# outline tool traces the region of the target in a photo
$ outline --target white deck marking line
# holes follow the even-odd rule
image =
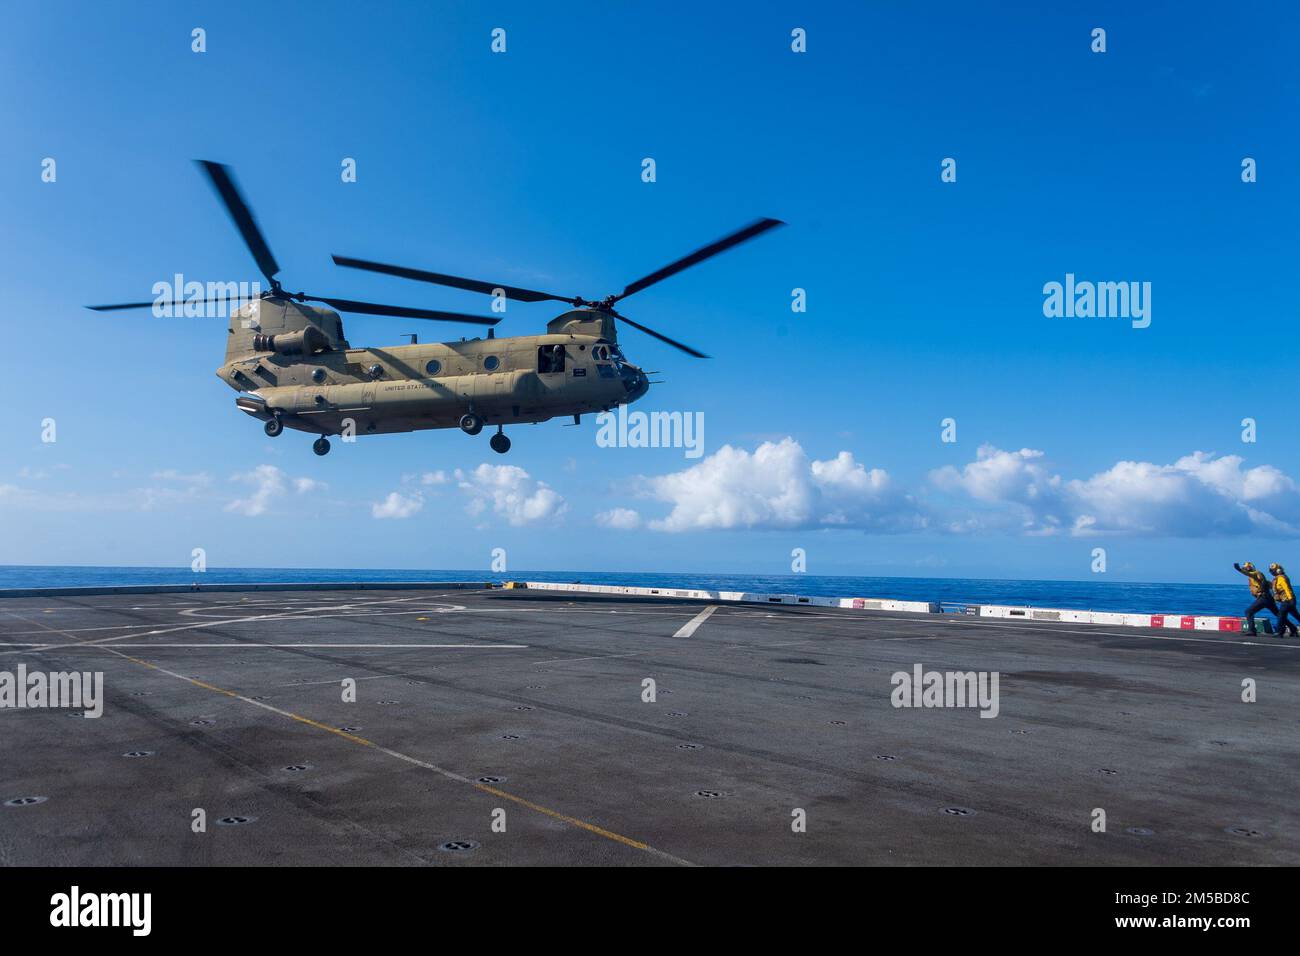
[[[326,684],[339,684],[342,678],[338,678],[331,680],[293,682],[272,686],[279,687],[302,687]],[[351,678],[357,682],[383,679],[395,679],[400,675],[378,675],[369,677]]]
[[[142,625],[136,624],[101,626],[81,628],[71,628],[60,632],[70,636],[81,633],[97,631],[137,629]],[[48,631],[42,630],[31,630],[29,631],[16,631],[10,632],[10,636],[23,636],[33,634],[48,633]]]
[[[601,614],[614,613],[628,615],[634,614],[647,615],[678,615],[682,608],[676,607],[667,607],[663,609],[622,609],[615,611],[591,607],[506,607],[472,608],[461,606],[457,608],[457,613],[496,614],[519,613],[532,615],[543,613],[566,614]]]
[[[572,658],[553,659],[534,663],[534,667],[547,664],[568,663],[603,659],[622,658],[637,656],[646,652],[641,651],[622,654],[601,655],[584,657]]]
[[[313,620],[324,617],[345,619],[346,618],[376,616],[389,616],[410,613],[445,613],[455,610],[463,610],[464,606],[441,602],[430,602],[435,606],[422,608],[405,608],[396,610],[374,609],[377,605],[408,602],[416,599],[410,598],[374,602],[363,606],[348,605],[344,606],[335,605],[313,608],[303,607],[285,608],[275,615],[288,620]],[[217,608],[187,608],[180,611],[180,616],[204,617],[203,611],[237,611],[248,607],[244,605],[228,605]],[[321,609],[344,613],[334,613],[322,614]],[[245,618],[230,618],[229,620],[238,622]],[[248,620],[260,619],[255,617]]]
[[[219,648],[225,649],[234,648],[253,650],[264,648],[271,649],[282,648],[361,649],[375,648],[382,649],[527,649],[529,645],[513,644],[364,644],[313,643],[309,642],[289,643],[234,642],[229,643],[196,642],[192,643],[115,643],[115,647],[138,649],[143,648],[189,648],[196,649]],[[56,650],[61,648],[110,649],[98,644],[79,643],[63,645],[35,644],[4,644],[0,646],[23,648],[38,648]]]
[[[310,609],[298,609],[289,613],[255,615],[238,618],[221,619],[168,627],[154,627],[134,633],[112,638],[40,645],[37,649],[68,647],[116,643],[146,636],[155,636],[182,631],[246,623],[289,619],[293,619]],[[7,615],[30,625],[43,626],[37,621],[27,619],[14,612],[4,611]],[[376,601],[371,604],[391,604],[418,599],[409,597],[382,601]],[[72,636],[61,630],[50,628],[51,632]],[[336,616],[342,615],[318,614],[312,618]],[[330,610],[329,605],[313,610]],[[18,651],[0,651],[0,653],[18,653]]]
[[[718,605],[710,605],[681,627],[673,636],[676,638],[684,638],[692,636],[697,629],[701,625],[718,609]]]

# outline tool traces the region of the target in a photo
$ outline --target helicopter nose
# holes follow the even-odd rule
[[[648,391],[650,383],[645,373],[638,369],[632,375],[625,378],[624,384],[628,394],[626,400],[629,404],[644,396]]]

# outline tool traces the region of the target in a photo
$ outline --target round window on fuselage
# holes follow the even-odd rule
[[[499,366],[499,360],[497,356],[491,355],[484,358],[483,363],[484,368],[489,371],[495,371]]]
[[[434,359],[427,362],[426,367],[426,373],[431,376],[435,376],[439,374],[442,367],[440,361]]]

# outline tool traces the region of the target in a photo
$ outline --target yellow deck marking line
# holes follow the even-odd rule
[[[308,717],[278,708],[195,678],[186,676],[123,653],[115,648],[105,647],[103,649],[134,663],[236,700],[241,701],[330,733],[362,746],[373,748],[386,755],[437,773],[449,779],[470,785],[478,790],[512,802],[541,814],[635,849],[648,852],[658,857],[680,865],[695,865],[688,861],[656,849],[650,845],[580,819],[559,812],[497,788],[482,784],[442,767],[382,746],[366,738],[325,724]]]
[[[649,851],[678,863],[690,865],[687,862],[655,850],[646,843],[634,840],[590,823],[549,809],[491,786],[475,782],[476,789],[513,802],[555,819],[586,830],[606,838],[643,851]]]
[[[718,605],[710,605],[699,613],[677,631],[673,636],[676,638],[684,638],[692,636],[695,631],[718,609]]]
[[[388,756],[431,771],[451,780],[471,785],[476,789],[513,802],[539,813],[610,840],[637,849],[678,865],[695,866],[692,862],[601,827],[545,807],[504,791],[477,782],[447,769],[377,744],[367,739],[295,713],[278,708],[206,682],[174,672],[162,667],[124,653],[112,647],[97,645],[102,649],[133,663],[211,691],[328,732],[359,745],[372,748]],[[61,633],[57,628],[49,627],[50,632]],[[52,645],[56,648],[68,645]]]
[[[131,662],[147,668],[187,682],[204,689],[257,706],[269,711],[329,732],[364,746],[373,747],[377,746],[370,740],[297,714],[283,710],[198,679],[176,673],[151,663],[120,652],[112,648],[103,648]]]

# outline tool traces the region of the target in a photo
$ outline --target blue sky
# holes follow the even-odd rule
[[[1232,560],[1286,561],[1298,547],[1300,455],[1288,393],[1300,367],[1290,336],[1297,307],[1296,14],[1290,4],[1003,4],[994,13],[974,4],[635,4],[603,3],[288,4],[62,3],[8,9],[0,33],[0,241],[6,359],[0,392],[0,563],[183,564],[202,546],[212,565],[487,567],[493,547],[506,548],[511,568],[787,572],[796,546],[815,573],[1091,578],[1092,548],[1106,548],[1108,579],[1232,581]],[[364,439],[317,460],[301,433],[268,440],[212,373],[222,359],[222,321],[86,312],[85,303],[151,298],[151,285],[177,272],[203,280],[257,279],[252,263],[191,159],[232,163],[291,288],[434,308],[485,311],[484,296],[334,268],[331,252],[597,297],[760,215],[790,225],[627,300],[624,312],[714,356],[694,361],[628,328],[623,349],[663,379],[635,409],[703,412],[706,457],[688,461],[680,449],[597,448],[595,424],[520,426],[504,459],[478,439],[447,431]],[[1153,322],[1044,318],[1042,286],[1069,273],[1086,280],[1151,282]],[[353,345],[393,344],[407,331],[438,335],[429,323],[344,316]],[[497,334],[532,334],[556,313],[548,304],[512,304]],[[358,182],[340,182],[342,158],[357,159]],[[808,312],[791,312],[791,289],[807,289]],[[1242,158],[1258,161],[1258,182],[1241,182]],[[207,53],[190,51],[192,28],[207,30]],[[792,28],[807,30],[807,53],[790,51]],[[506,29],[507,53],[489,51],[494,27]],[[1107,30],[1105,54],[1090,52],[1092,28]],[[943,158],[957,160],[957,182],[940,182]],[[957,419],[957,442],[939,441],[945,417]],[[41,443],[42,419],[56,419],[57,442]],[[43,158],[57,160],[57,182],[41,182]],[[641,182],[642,158],[656,160],[657,182]],[[1258,441],[1241,441],[1244,417],[1257,420]]]

